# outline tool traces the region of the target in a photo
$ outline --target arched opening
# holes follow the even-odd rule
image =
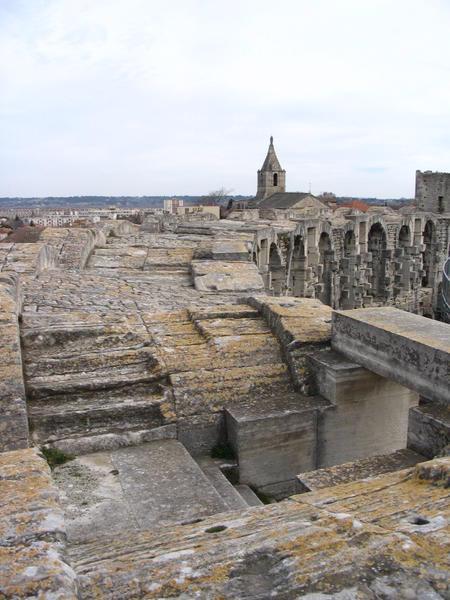
[[[323,231],[319,239],[319,272],[318,272],[320,287],[319,298],[323,303],[331,306],[332,302],[332,270],[333,254],[330,237],[328,233],[324,232]]]
[[[386,233],[380,223],[376,223],[369,229],[368,240],[368,252],[372,254],[371,263],[372,274],[370,278],[371,288],[370,293],[374,299],[381,301],[385,299],[386,293],[385,285],[386,269],[386,258],[384,254],[386,247]]]
[[[304,296],[306,279],[306,267],[307,259],[305,253],[305,246],[303,237],[300,235],[296,235],[294,239],[294,245],[291,266],[291,280],[290,285],[293,295],[299,297]]]
[[[422,287],[432,287],[433,283],[433,251],[436,237],[435,226],[432,221],[427,221],[423,234],[424,251],[422,253],[423,272],[422,281]]]
[[[270,288],[274,296],[278,296],[282,293],[284,282],[284,270],[278,250],[276,244],[272,243],[270,247],[269,256],[269,264],[270,284]]]
[[[411,234],[410,229],[407,225],[403,225],[400,230],[399,235],[399,244],[398,242],[399,247],[404,248],[411,245]]]
[[[275,173],[273,175],[273,186],[277,186],[278,184],[278,175],[279,174]]]
[[[354,255],[356,251],[356,238],[353,230],[348,230],[345,235],[344,240],[344,256],[347,257]]]
[[[254,251],[252,255],[252,259],[255,264],[258,265],[257,253]]]

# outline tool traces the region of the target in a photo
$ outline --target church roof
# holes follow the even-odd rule
[[[270,139],[270,143],[267,155],[263,164],[261,171],[282,171],[282,168],[280,164],[274,148],[273,142],[273,138],[271,135]]]
[[[305,208],[313,206],[320,208],[326,208],[326,206],[320,202],[317,198],[310,193],[290,192],[277,192],[261,200],[256,204],[257,208],[263,208],[286,209],[296,206],[298,208]]]

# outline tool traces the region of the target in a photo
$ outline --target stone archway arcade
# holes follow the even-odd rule
[[[305,220],[288,230],[283,230],[279,227],[269,227],[256,234],[253,258],[263,276],[267,291],[275,296],[288,295],[316,298],[336,309],[348,309],[379,305],[394,305],[409,311],[433,316],[435,308],[436,284],[439,248],[436,222],[422,215],[399,219],[398,222],[386,221],[381,216],[357,216],[353,221],[338,225],[318,219]]]

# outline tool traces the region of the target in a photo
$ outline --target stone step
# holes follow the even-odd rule
[[[200,370],[174,374],[169,377],[173,386],[178,415],[184,416],[219,411],[225,406],[244,401],[242,400],[259,402],[264,398],[281,398],[292,391],[292,385],[286,365],[281,363],[271,363],[258,366],[218,368],[213,370],[200,369]]]
[[[67,402],[62,402],[60,395],[56,404],[50,396],[49,401],[29,402],[28,407],[29,419],[32,427],[33,437],[36,443],[43,444],[50,440],[61,439],[68,437],[98,435],[108,433],[118,433],[127,431],[157,428],[168,424],[174,421],[175,417],[173,400],[170,391],[157,393],[143,393],[140,389],[135,392],[132,387],[126,390],[120,389],[118,394],[107,390],[99,394],[90,393],[85,396],[63,396]]]
[[[56,448],[68,455],[73,456],[78,456],[105,451],[117,450],[121,448],[139,445],[157,440],[170,439],[177,439],[177,430],[176,423],[150,429],[129,429],[125,431],[110,431],[107,433],[86,435],[86,433],[82,433],[73,436],[55,440],[45,443],[45,447],[51,447]]]
[[[85,455],[54,469],[54,478],[59,487],[61,500],[65,512],[69,541],[76,542],[94,540],[100,537],[148,530],[158,527],[195,521],[210,515],[227,511],[228,507],[209,480],[181,443],[173,439],[165,439],[137,446],[106,452]]]
[[[166,375],[160,362],[150,353],[139,361],[127,363],[121,361],[123,357],[117,356],[115,361],[109,362],[105,361],[103,365],[86,361],[84,365],[68,365],[69,370],[64,372],[63,361],[55,361],[55,365],[56,374],[48,363],[37,375],[29,376],[26,370],[27,396],[31,399],[38,399],[51,395],[81,393],[96,390],[112,389],[145,382],[152,383],[160,379]]]
[[[122,368],[134,371],[151,371],[158,367],[157,352],[155,347],[142,346],[138,348],[122,348],[102,349],[95,352],[85,352],[68,355],[62,355],[55,357],[42,357],[38,356],[34,362],[27,361],[26,366],[27,377],[29,381],[38,380],[46,373],[56,376],[84,373],[90,371],[101,373],[109,369],[116,370]]]
[[[218,337],[231,336],[254,335],[265,335],[270,334],[270,329],[262,319],[250,318],[219,318],[215,319],[204,319],[195,321],[196,328],[205,339],[213,339]]]
[[[235,488],[245,501],[248,506],[263,506],[264,504],[251,488],[245,484],[239,484],[235,486]]]
[[[303,492],[314,491],[321,488],[325,488],[358,480],[408,468],[426,460],[424,456],[409,449],[403,449],[388,454],[378,455],[363,459],[325,468],[299,474],[297,477],[299,481]]]
[[[239,492],[226,477],[221,470],[219,461],[210,457],[198,457],[196,460],[202,470],[221,497],[228,510],[236,510],[248,508],[249,504]]]

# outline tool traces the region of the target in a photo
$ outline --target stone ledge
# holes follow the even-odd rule
[[[69,600],[77,598],[75,573],[63,558],[66,538],[63,512],[59,505],[58,492],[52,481],[49,467],[36,449],[25,449],[0,454],[0,598],[49,598]]]
[[[450,326],[391,307],[381,307],[343,311],[334,311],[333,318],[332,348],[340,352],[350,359],[383,377],[393,380],[421,394],[429,399],[444,403],[450,403]]]
[[[78,576],[81,598],[104,597],[130,598],[193,597],[205,598],[276,597],[353,597],[370,598],[383,597],[386,590],[394,597],[445,597],[448,592],[448,554],[445,547],[448,510],[447,490],[441,485],[443,473],[448,470],[449,458],[437,463],[425,463],[415,468],[297,496],[283,503],[205,518],[202,522],[124,536],[119,539],[97,540],[91,544],[71,548],[71,557]]]
[[[17,276],[0,274],[0,311],[1,341],[2,347],[0,373],[0,410],[1,414],[0,429],[0,451],[14,450],[20,448],[26,448],[28,444],[28,425],[24,385],[22,369],[22,361],[18,320],[21,306],[21,295]]]

